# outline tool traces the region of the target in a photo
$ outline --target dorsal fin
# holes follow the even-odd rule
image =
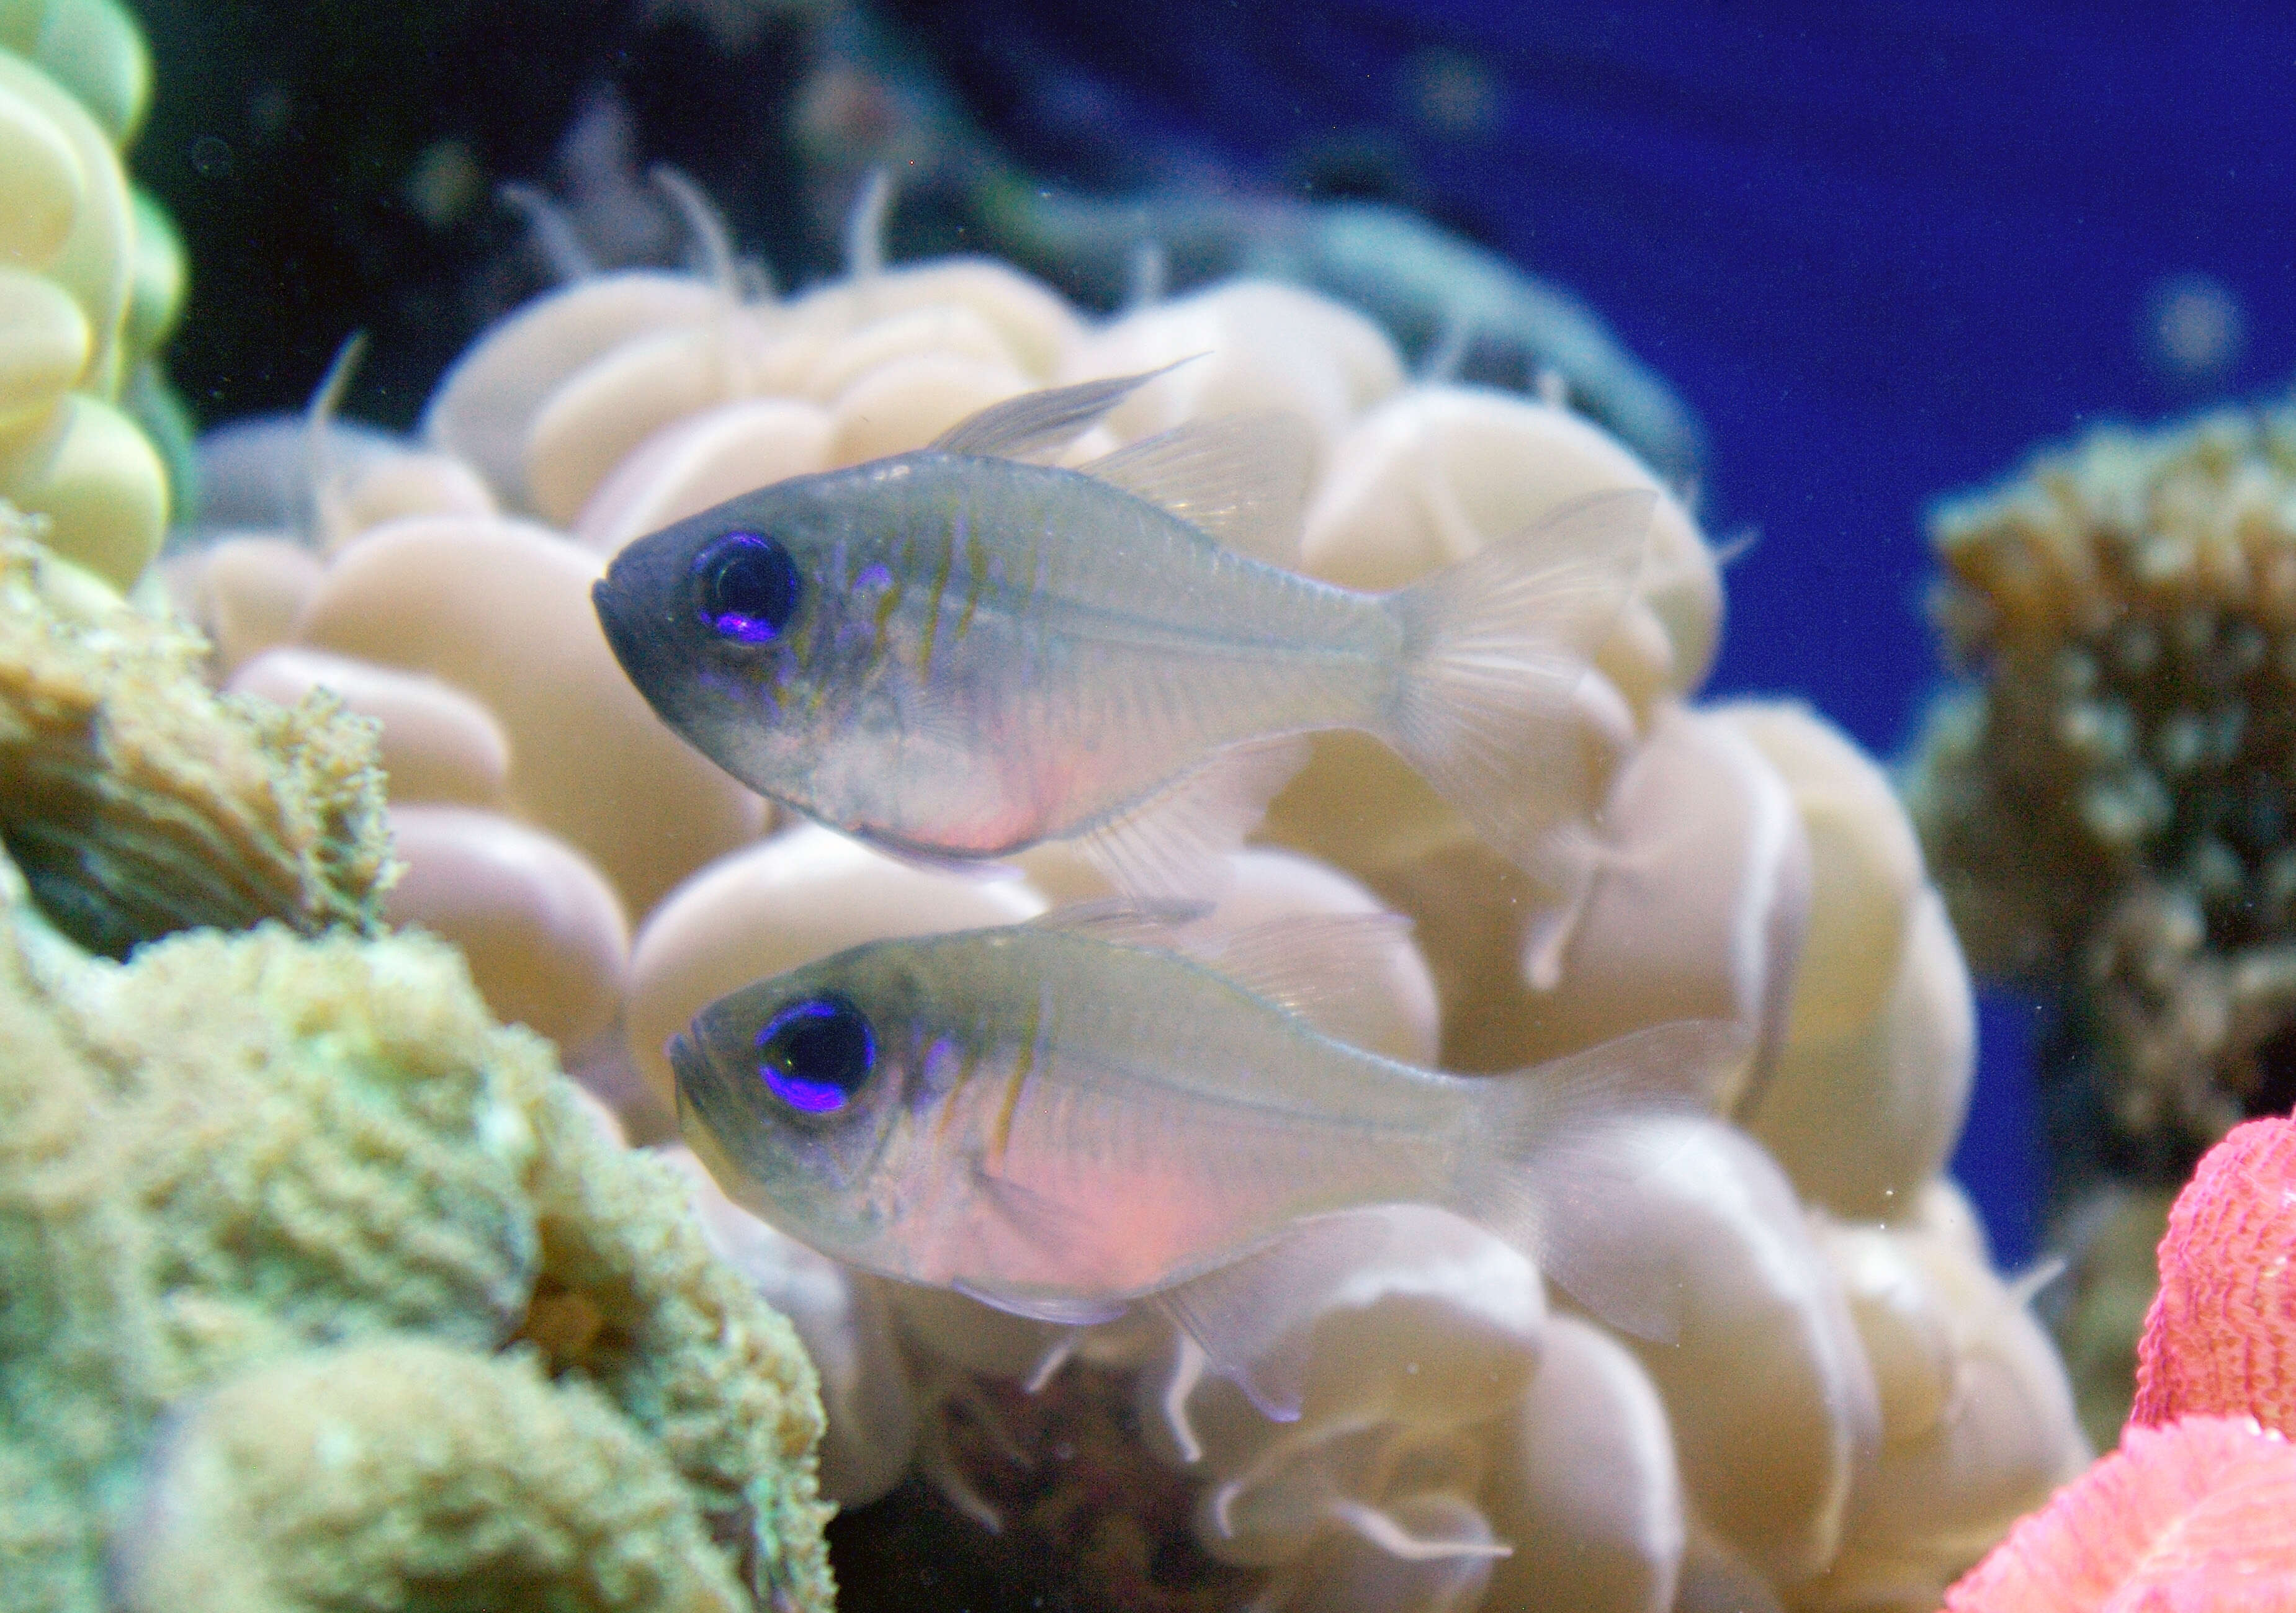
[[[1267,410],[1192,422],[1141,440],[1079,467],[1082,471],[1122,488],[1200,528],[1230,548],[1279,565],[1295,566],[1317,446],[1313,429],[1304,418],[1287,411]]]
[[[1028,922],[1034,929],[1078,934],[1118,945],[1144,945],[1154,947],[1181,949],[1176,932],[1202,918],[1213,910],[1208,902],[1175,900],[1146,901],[1120,897],[1074,903],[1050,910]]]
[[[1390,911],[1365,913],[1289,914],[1255,924],[1222,937],[1210,937],[1188,950],[1212,969],[1308,1023],[1321,1034],[1357,1047],[1374,1044],[1386,1026],[1385,995],[1365,985],[1393,967],[1395,949],[1410,936],[1412,921]]]
[[[1229,931],[1198,924],[1216,911],[1203,902],[1136,899],[1120,897],[1072,904],[1052,910],[1029,921],[1032,928],[1085,936],[1108,944],[1168,951],[1193,959],[1336,1040],[1357,1046],[1373,1045],[1388,1026],[1382,993],[1365,989],[1365,979],[1385,972],[1413,928],[1410,919],[1391,912],[1290,913]]]
[[[1022,459],[1059,450],[1142,386],[1196,356],[1193,355],[1156,370],[1024,394],[988,406],[955,424],[928,446],[934,450],[967,455]]]

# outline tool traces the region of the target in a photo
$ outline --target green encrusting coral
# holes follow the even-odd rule
[[[340,925],[373,933],[390,861],[382,828],[384,793],[371,723],[344,715],[330,696],[315,695],[293,709],[211,692],[201,678],[208,645],[191,630],[122,606],[109,589],[55,561],[29,536],[31,525],[0,502],[0,841],[30,885],[33,899],[66,934],[92,952],[119,959],[136,943],[199,925],[239,929],[274,918],[308,934]]]
[[[94,955],[55,923],[12,862],[0,860],[0,1612],[300,1613],[307,1609],[819,1609],[832,1601],[813,1460],[822,1424],[814,1375],[791,1328],[706,1248],[677,1181],[607,1137],[536,1036],[488,1019],[457,953],[424,936],[366,936],[356,901],[334,928],[308,937],[275,920],[236,933],[202,927],[139,945],[125,964]],[[17,735],[26,689],[83,697],[83,658],[106,644],[134,660],[131,626],[18,542],[7,548],[0,642]],[[261,791],[191,792],[172,817],[173,774],[137,769],[143,749],[90,741],[72,756],[93,770],[62,802],[136,803],[129,821],[168,824]],[[211,706],[209,743],[292,799],[324,717]],[[108,685],[85,711],[84,733],[166,733],[188,756],[201,744],[188,695],[155,675]],[[335,891],[368,888],[385,860],[379,818],[347,807],[335,849],[279,860]],[[226,832],[174,842],[176,864],[218,846],[235,855],[250,819],[223,814]],[[16,763],[0,780],[16,846],[35,818]],[[345,727],[320,776],[351,779],[360,729]],[[344,867],[368,870],[365,887],[326,883]],[[324,904],[296,910],[316,930]],[[149,695],[163,716],[126,709]]]

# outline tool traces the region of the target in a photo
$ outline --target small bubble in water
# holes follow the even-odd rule
[[[206,135],[194,142],[190,151],[190,161],[195,172],[202,177],[220,177],[228,176],[233,167],[233,153],[228,144],[219,137]]]

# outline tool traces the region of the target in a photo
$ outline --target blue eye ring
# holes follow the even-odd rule
[[[690,567],[698,594],[697,612],[704,625],[722,638],[747,644],[768,643],[779,639],[797,612],[803,591],[803,579],[786,546],[773,536],[748,529],[731,529],[701,550]]]
[[[842,1109],[872,1075],[877,1060],[876,1040],[868,1019],[856,1004],[840,994],[830,993],[789,1003],[774,1015],[757,1034],[758,1075],[774,1095],[794,1109],[808,1115],[832,1114]]]

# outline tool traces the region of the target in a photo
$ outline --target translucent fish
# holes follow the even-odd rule
[[[605,634],[627,674],[664,720],[752,789],[894,853],[934,862],[996,860],[1047,839],[1079,837],[1139,895],[1198,893],[1216,856],[1238,842],[1300,760],[1282,737],[1334,728],[1363,728],[1392,744],[1505,855],[1532,866],[1546,830],[1539,806],[1580,766],[1569,698],[1637,576],[1655,495],[1640,488],[1595,495],[1412,587],[1381,596],[1338,588],[1252,557],[1295,541],[1314,449],[1304,423],[1278,413],[1208,421],[1144,440],[1077,471],[1029,462],[1058,448],[1149,378],[1135,376],[1021,397],[960,423],[928,449],[770,485],[641,539],[623,550],[593,593]]]
[[[956,1289],[1018,1314],[1081,1325],[1107,1320],[1146,1298],[1195,1336],[1218,1369],[1241,1374],[1266,1340],[1263,1297],[1293,1261],[1321,1270],[1334,1256],[1313,1233],[1318,1217],[1360,1206],[1418,1202],[1453,1210],[1514,1243],[1605,1318],[1651,1334],[1668,1331],[1670,1273],[1628,1258],[1578,1259],[1572,1244],[1611,1248],[1575,1230],[1612,1210],[1626,1190],[1603,1138],[1620,1117],[1658,1107],[1696,1109],[1744,1038],[1736,1027],[1700,1021],[1658,1027],[1510,1077],[1456,1077],[1419,1069],[1333,1041],[1288,1006],[1301,977],[1341,962],[1349,942],[1327,919],[1301,932],[1308,961],[1253,940],[1210,962],[1143,944],[1141,924],[1096,913],[1025,925],[866,945],[728,995],[706,1008],[670,1048],[684,1134],[732,1199],[832,1258],[903,1281]],[[1371,946],[1392,938],[1376,924],[1365,927]]]

